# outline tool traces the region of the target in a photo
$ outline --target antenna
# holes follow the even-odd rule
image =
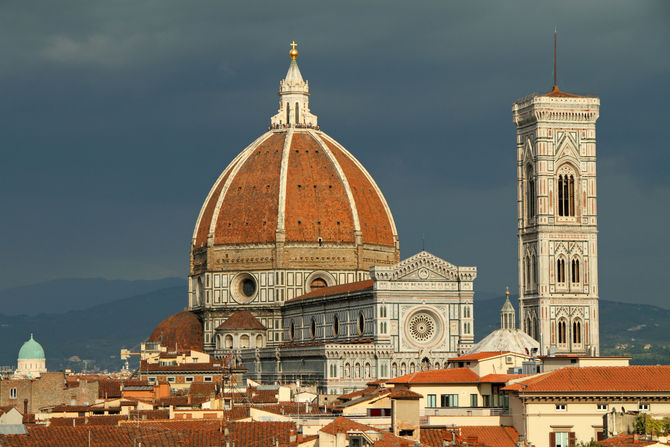
[[[557,34],[557,30],[555,27],[554,36],[554,73],[553,71],[554,76],[553,85],[555,89],[556,89],[558,85],[557,82],[557,38],[558,32]]]

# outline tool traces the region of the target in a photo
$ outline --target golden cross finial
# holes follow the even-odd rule
[[[290,45],[292,48],[289,53],[292,60],[294,60],[296,59],[298,54],[298,50],[295,48],[297,45],[298,44],[294,41],[292,41]]]
[[[506,286],[506,296],[509,296],[510,292],[509,291],[509,286]]]

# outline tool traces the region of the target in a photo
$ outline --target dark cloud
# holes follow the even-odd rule
[[[0,148],[0,201],[4,213],[0,223],[0,288],[56,277],[101,276],[112,278],[148,278],[187,274],[188,246],[198,210],[214,180],[232,158],[264,130],[277,107],[276,89],[288,66],[288,41],[299,41],[299,64],[312,89],[311,105],[325,131],[349,148],[372,173],[387,197],[397,222],[404,256],[420,249],[423,235],[427,249],[455,263],[479,266],[478,289],[497,292],[516,282],[515,140],[510,107],[516,98],[551,87],[553,28],[560,29],[559,83],[564,90],[596,93],[601,99],[601,117],[598,123],[600,248],[600,291],[603,298],[664,304],[662,273],[670,267],[667,236],[670,150],[662,134],[667,120],[670,29],[670,6],[666,1],[620,1],[579,2],[387,2],[227,2],[127,1],[52,3],[3,2],[0,8]]]

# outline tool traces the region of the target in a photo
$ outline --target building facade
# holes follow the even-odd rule
[[[216,180],[200,211],[193,234],[190,263],[188,311],[201,320],[204,351],[220,358],[234,355],[248,370],[248,377],[267,382],[285,379],[302,379],[317,382],[323,391],[340,393],[365,386],[366,381],[430,367],[444,367],[448,358],[465,352],[472,346],[474,330],[472,307],[476,267],[459,267],[423,251],[401,263],[397,230],[389,206],[372,177],[351,153],[319,128],[316,117],[309,109],[309,87],[299,71],[294,47],[286,77],[279,84],[279,110],[271,119],[269,129],[239,154]],[[154,339],[167,339],[168,327],[153,332]],[[343,360],[345,351],[351,360]]]
[[[599,98],[589,96],[580,96],[563,92],[556,85],[551,92],[543,95],[533,94],[516,101],[513,107],[514,122],[517,129],[518,256],[520,321],[523,330],[539,342],[541,353],[569,353],[598,355],[599,345],[596,160],[596,121],[599,115]]]

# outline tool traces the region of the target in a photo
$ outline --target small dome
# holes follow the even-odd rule
[[[45,354],[42,346],[38,342],[34,340],[32,333],[30,339],[23,344],[19,352],[18,358],[23,360],[28,359],[45,359]]]
[[[502,328],[492,332],[478,343],[474,345],[472,349],[468,354],[483,352],[495,352],[506,351],[528,355],[533,355],[533,350],[539,351],[539,342],[534,339],[529,335],[519,329],[506,329]]]
[[[161,322],[154,330],[146,342],[158,342],[169,349],[203,351],[203,329],[202,324],[196,315],[188,311],[183,311],[172,315]]]

